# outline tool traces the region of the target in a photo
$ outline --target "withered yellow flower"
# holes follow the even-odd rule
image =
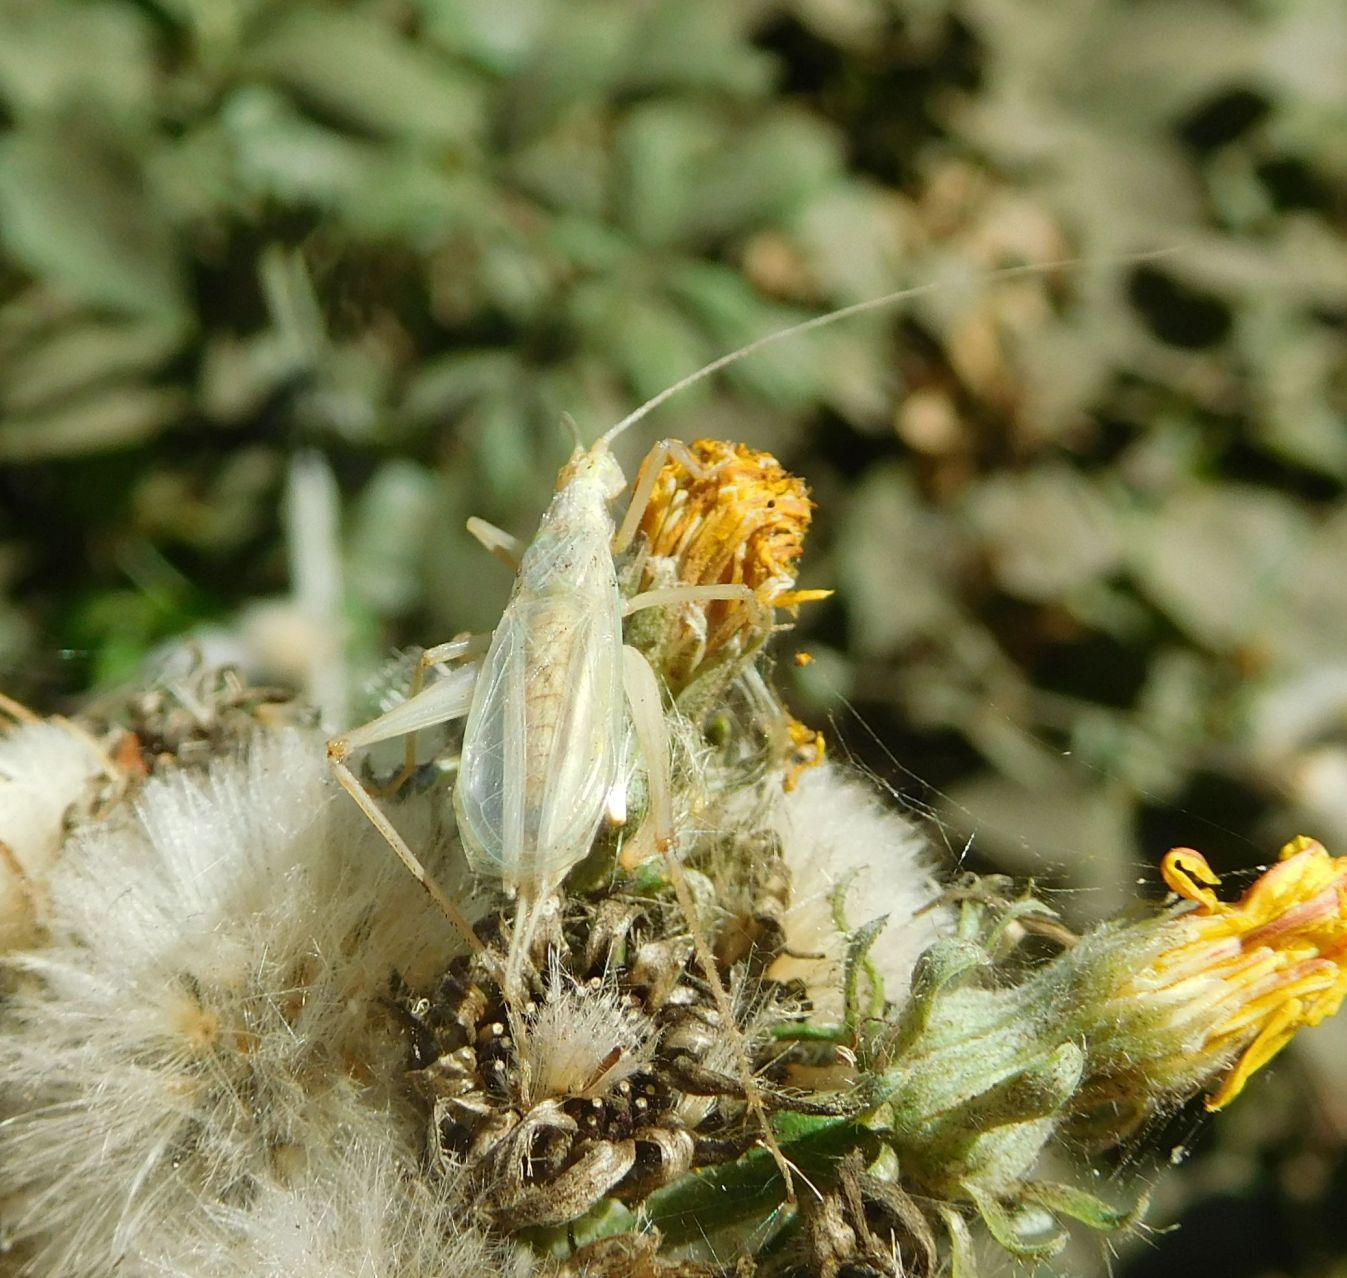
[[[1278,863],[1264,873],[1235,903],[1222,902],[1213,889],[1220,881],[1200,854],[1188,848],[1173,848],[1164,859],[1161,870],[1168,886],[1197,907],[1175,921],[1186,939],[1158,955],[1153,970],[1171,982],[1190,976],[1217,977],[1221,983],[1223,1012],[1204,1048],[1210,1057],[1239,1051],[1238,1059],[1205,1106],[1214,1111],[1233,1101],[1256,1071],[1269,1062],[1302,1026],[1313,1026],[1335,1013],[1347,994],[1347,858],[1332,858],[1318,841],[1301,836],[1282,847]]]
[[[677,457],[670,457],[661,470],[640,526],[651,560],[675,563],[678,584],[746,584],[768,608],[789,608],[830,595],[828,590],[794,590],[797,564],[811,520],[813,505],[802,480],[786,471],[772,455],[738,444],[699,439],[687,447],[702,473],[694,474]],[[733,600],[705,604],[707,649],[714,652],[753,620],[750,607]]]
[[[731,585],[748,587],[752,599],[721,599],[682,604],[647,623],[638,641],[677,697],[698,679],[737,668],[758,649],[772,631],[776,609],[792,610],[803,603],[828,597],[830,590],[795,590],[797,566],[814,509],[804,481],[786,471],[772,455],[739,444],[700,439],[689,445],[684,456],[670,455],[660,469],[640,525],[640,549],[629,585],[632,592],[691,585]],[[792,734],[795,748],[804,744],[799,734]],[[813,745],[808,753],[822,755]]]

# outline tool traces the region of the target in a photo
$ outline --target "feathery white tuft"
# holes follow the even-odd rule
[[[578,982],[562,970],[554,955],[549,971],[545,1001],[524,1019],[518,1059],[529,1105],[551,1098],[600,1096],[624,1079],[651,1064],[655,1046],[654,1026],[650,1019],[631,1006],[619,989],[609,981]]]
[[[117,1272],[211,1273],[191,1259],[222,1227],[284,1180],[277,1169],[298,1167],[312,1184],[334,1183],[349,1172],[350,1159],[382,1158],[393,1168],[421,1143],[420,1119],[401,1085],[407,1049],[384,1004],[394,972],[416,984],[441,971],[457,939],[367,822],[328,779],[321,740],[312,732],[257,732],[245,757],[149,779],[137,801],[75,831],[50,876],[50,941],[43,949],[7,956],[18,987],[0,1012],[0,1232],[19,1246],[28,1273],[78,1278]],[[420,851],[444,850],[432,797],[411,795],[396,817]],[[349,1272],[411,1273],[369,1265]],[[259,1259],[247,1272],[269,1272]]]
[[[842,1010],[842,969],[847,943],[835,920],[834,899],[841,888],[843,916],[850,931],[886,914],[888,920],[868,956],[884,983],[886,998],[900,1003],[906,995],[915,961],[948,927],[948,915],[940,909],[926,910],[941,893],[929,865],[929,845],[919,829],[905,816],[884,806],[869,784],[830,760],[803,773],[796,788],[775,800],[767,823],[780,840],[783,858],[791,874],[791,904],[782,917],[788,955],[777,959],[768,972],[776,980],[802,979],[820,1020],[838,1016]]]
[[[168,1278],[472,1278],[487,1274],[524,1278],[536,1270],[531,1251],[486,1236],[459,1223],[442,1195],[431,1189],[412,1165],[402,1162],[385,1148],[358,1143],[337,1157],[284,1180],[278,1177],[259,1181],[246,1205],[221,1207],[191,1247],[179,1247],[175,1255],[149,1259],[145,1272]]]

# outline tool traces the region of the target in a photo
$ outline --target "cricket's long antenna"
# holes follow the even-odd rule
[[[873,310],[877,310],[951,286],[951,281],[944,279],[908,287],[836,309],[764,335],[731,352],[717,358],[658,393],[605,432],[598,442],[605,445],[684,390],[769,345]],[[1160,258],[1179,251],[1177,246],[1108,258],[1075,257],[999,268],[976,276],[972,282],[984,283],[1082,266],[1092,261],[1107,260],[1131,265]]]

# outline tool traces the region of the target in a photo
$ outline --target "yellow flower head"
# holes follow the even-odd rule
[[[1212,889],[1220,882],[1202,855],[1188,848],[1175,848],[1165,856],[1161,870],[1168,886],[1197,907],[1171,922],[1183,939],[1159,955],[1152,971],[1170,985],[1188,978],[1217,978],[1222,985],[1221,1004],[1225,1014],[1214,1021],[1203,1050],[1208,1057],[1240,1052],[1238,1059],[1206,1106],[1218,1110],[1236,1097],[1254,1072],[1270,1061],[1302,1026],[1313,1026],[1335,1013],[1347,992],[1347,858],[1332,858],[1318,841],[1302,836],[1283,846],[1278,863],[1263,874],[1234,904],[1221,901]]]
[[[731,586],[747,588],[743,596],[682,603],[643,623],[636,614],[635,640],[658,668],[676,697],[697,684],[692,696],[711,701],[773,631],[776,609],[794,610],[800,604],[828,597],[830,590],[795,590],[797,566],[814,509],[803,481],[785,470],[772,455],[739,444],[699,439],[679,455],[669,455],[659,471],[639,527],[641,548],[629,586],[630,593],[682,586]],[[822,760],[825,746],[821,735],[786,715],[781,741],[788,789],[802,770]]]
[[[828,597],[829,591],[794,591],[797,564],[814,508],[803,481],[785,470],[773,456],[741,445],[702,439],[688,446],[696,472],[672,455],[662,467],[640,526],[653,561],[671,561],[677,565],[677,582],[687,585],[746,585],[767,608],[792,608],[801,603]],[[740,629],[753,623],[752,609],[741,602],[726,599],[703,606],[708,626],[707,649],[719,648]]]

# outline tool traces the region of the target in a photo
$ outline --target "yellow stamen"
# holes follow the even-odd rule
[[[793,611],[801,605],[829,597],[831,590],[795,589],[796,569],[814,509],[802,480],[786,471],[772,455],[742,445],[702,439],[689,445],[687,454],[670,456],[659,472],[642,523],[642,569],[638,589],[646,590],[677,585],[744,586],[752,597],[689,603],[668,612],[667,631],[657,640],[660,669],[676,696],[707,671],[733,671],[739,661],[750,657],[774,630],[776,609]],[[793,789],[803,771],[823,761],[825,746],[821,734],[788,717],[783,742],[786,790]]]

